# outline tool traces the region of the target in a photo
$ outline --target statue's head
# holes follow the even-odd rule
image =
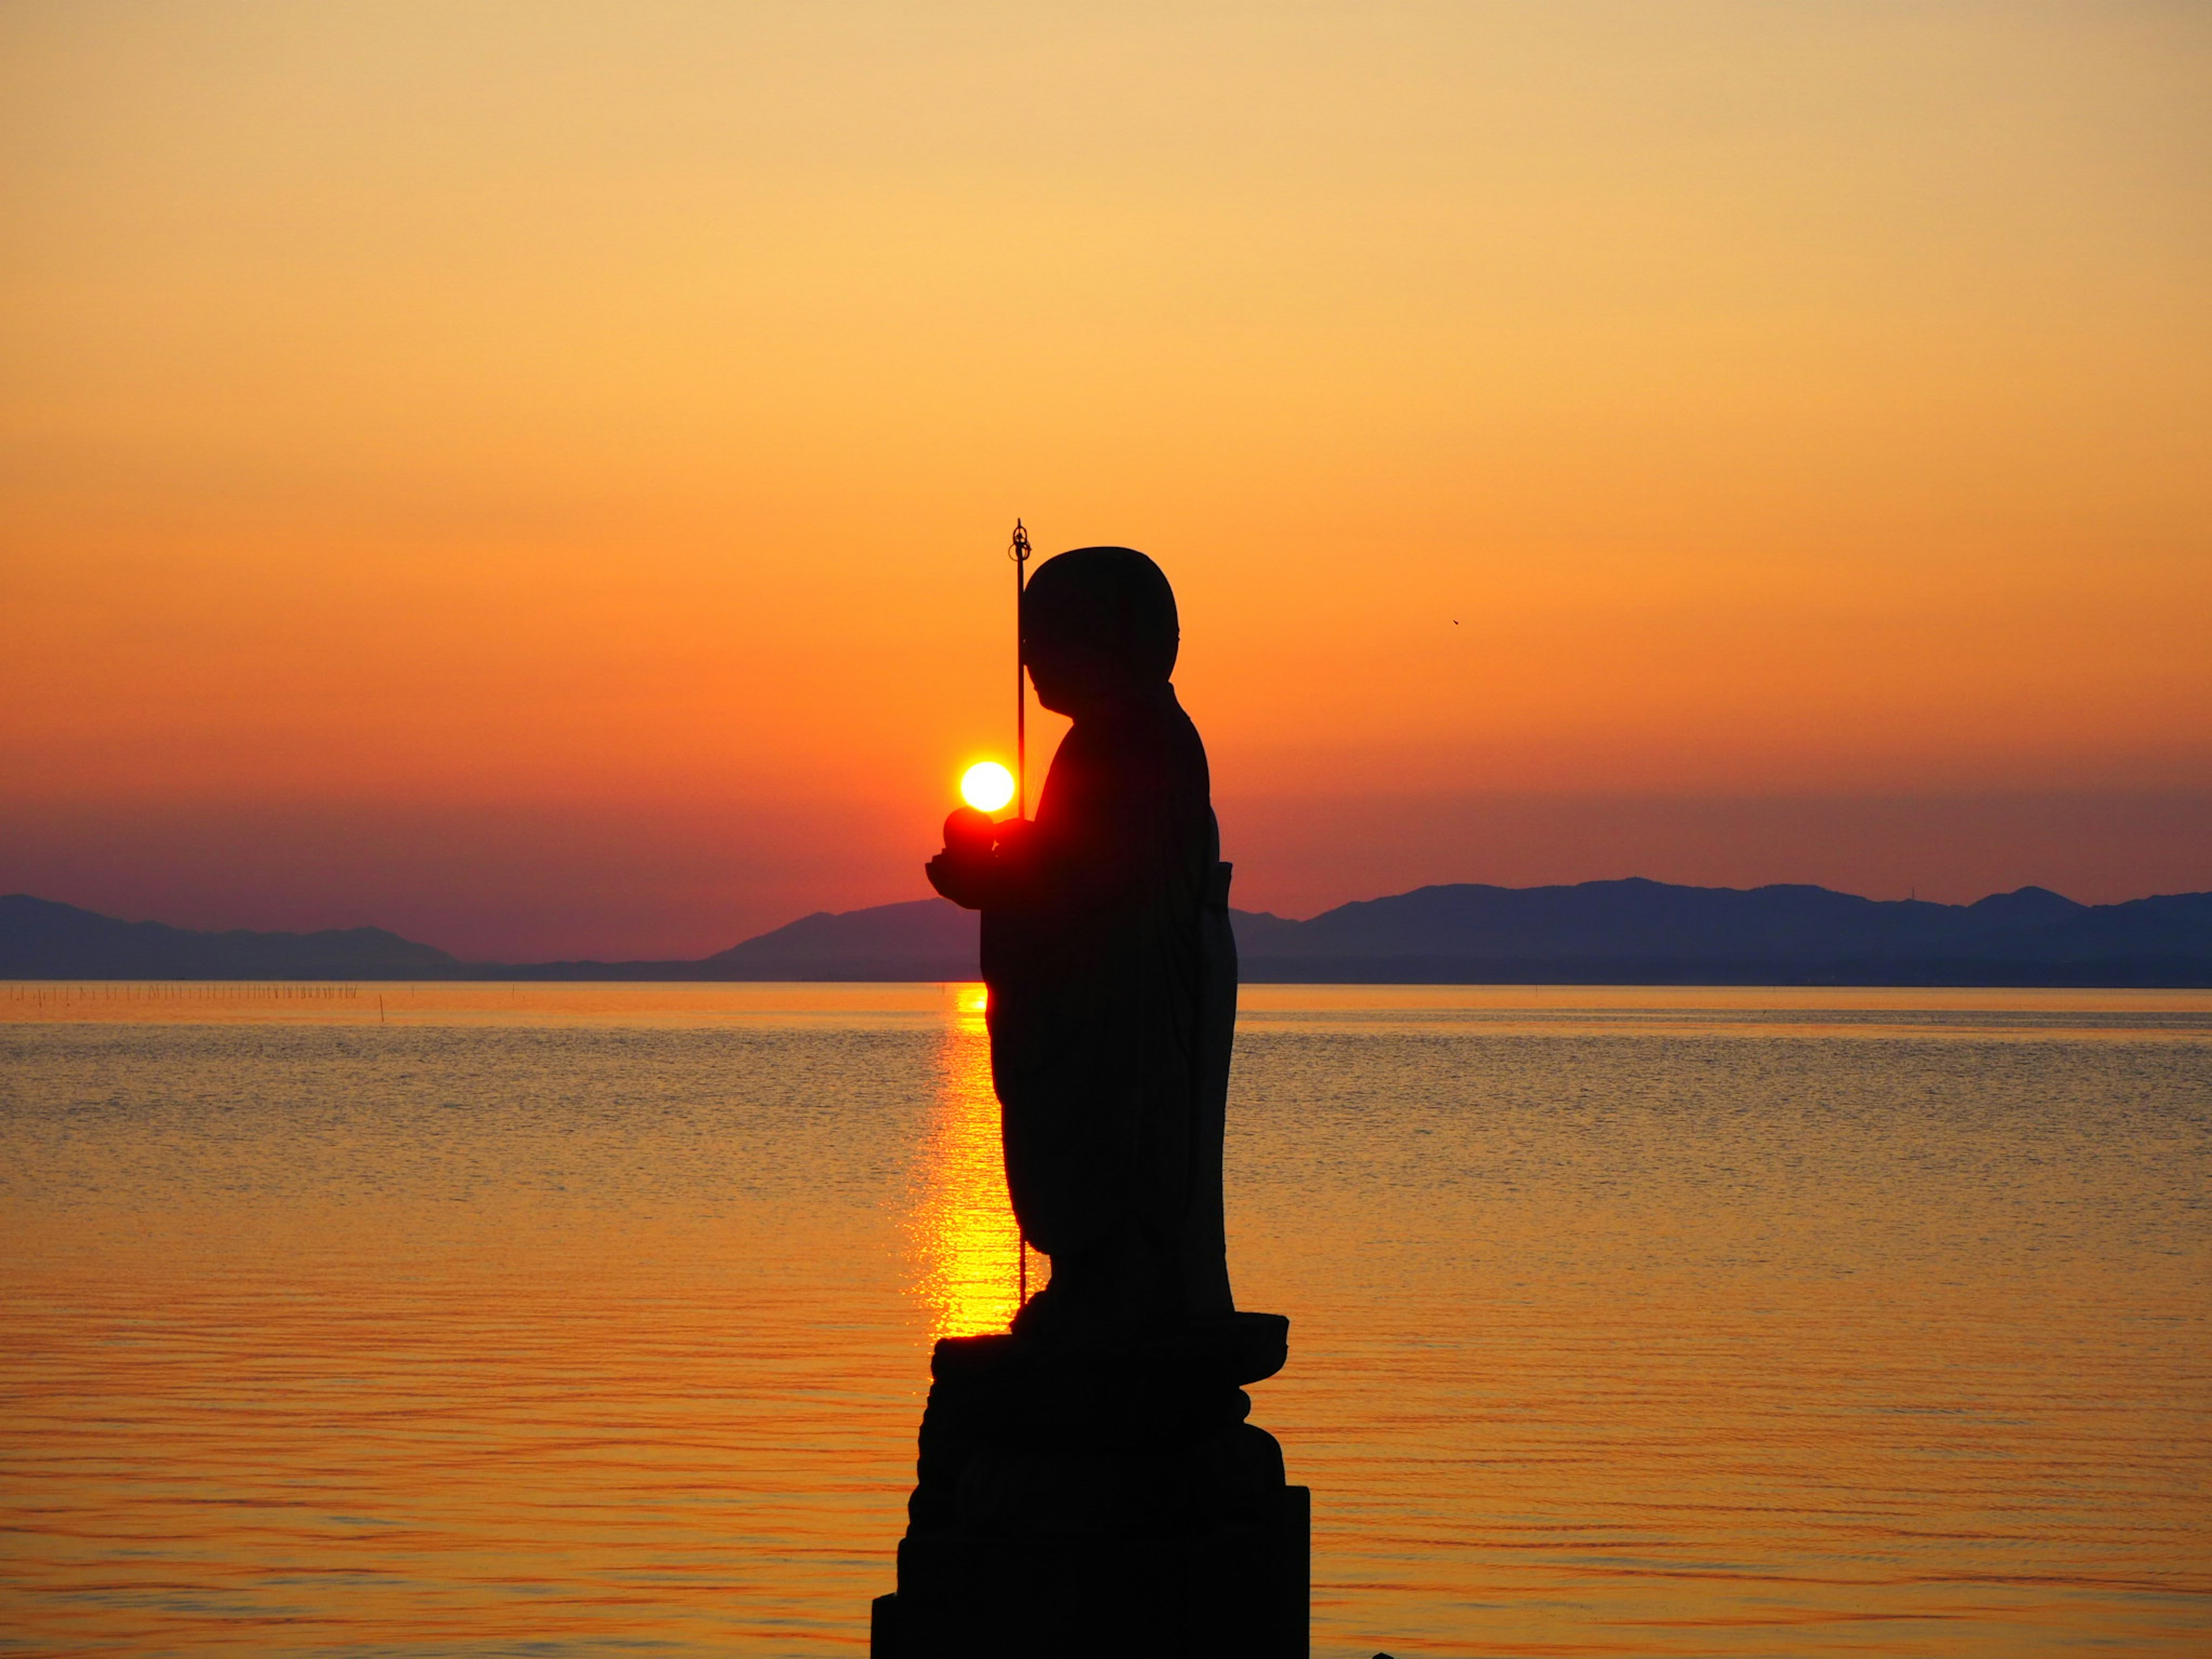
[[[1027,585],[1021,611],[1022,652],[1041,702],[1048,709],[1076,717],[1107,703],[1152,692],[1168,684],[1179,648],[1179,625],[1173,591],[1165,575],[1148,556],[1133,549],[1103,545],[1066,551],[1042,563]]]

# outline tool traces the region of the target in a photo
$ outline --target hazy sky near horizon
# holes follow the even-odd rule
[[[2092,900],[2212,884],[2212,9],[2176,3],[1132,4],[93,3],[17,0],[0,17],[0,403],[2,888],[204,927],[380,923],[471,955],[697,953],[806,911],[915,896],[960,765],[1010,743],[1007,529],[1023,514],[1045,550],[1103,540],[1150,550],[1178,584],[1187,637],[1178,686],[1208,738],[1240,903],[1297,913],[1428,880],[1794,880],[1956,899],[2035,880]]]

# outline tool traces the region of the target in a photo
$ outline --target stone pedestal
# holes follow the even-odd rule
[[[1286,1359],[1287,1320],[1243,1313],[1143,1340],[1098,1344],[1008,1334],[945,1340],[937,1344],[908,1534],[899,1547],[897,1591],[874,1602],[874,1659],[1081,1659],[1141,1653],[1164,1659],[1305,1659],[1308,1651],[1309,1492],[1285,1484],[1281,1451],[1273,1437],[1249,1423],[1245,1385],[1276,1373]]]

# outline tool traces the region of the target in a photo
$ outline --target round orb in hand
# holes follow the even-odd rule
[[[953,850],[986,853],[991,848],[994,836],[994,825],[987,813],[973,806],[963,806],[953,811],[945,820],[944,834],[946,847]]]
[[[969,805],[988,815],[1003,809],[1012,799],[1015,785],[1012,773],[1000,763],[985,760],[969,768],[961,780],[961,794]]]

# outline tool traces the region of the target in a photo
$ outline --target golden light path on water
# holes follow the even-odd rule
[[[932,1119],[916,1169],[915,1199],[907,1225],[916,1295],[931,1310],[933,1337],[961,1336],[1005,1329],[1018,1308],[1022,1269],[1018,1231],[1007,1194],[1000,1148],[999,1107],[993,1085],[985,1018],[986,992],[978,985],[951,987],[955,1006],[937,1057],[938,1085]],[[1033,1293],[1046,1282],[1046,1258],[1030,1254],[1029,1287]]]

